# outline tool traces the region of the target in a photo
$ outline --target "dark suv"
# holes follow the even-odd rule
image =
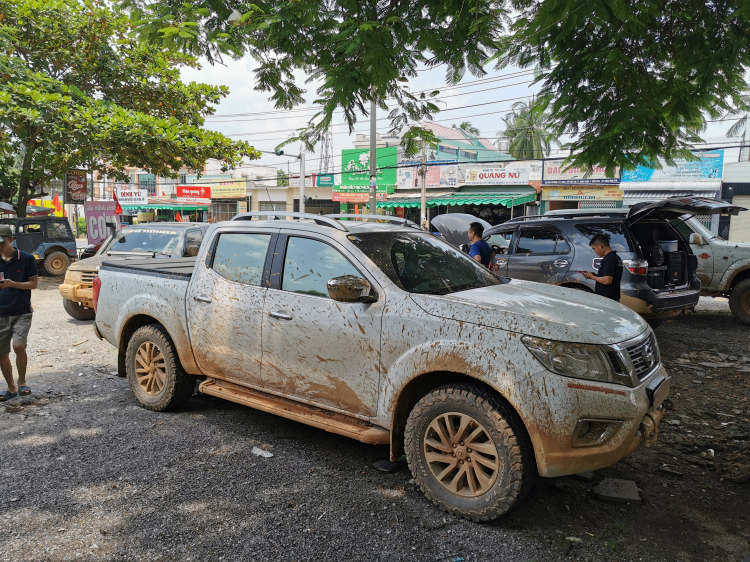
[[[19,250],[33,255],[36,259],[38,268],[50,275],[57,276],[64,275],[70,263],[76,259],[77,253],[75,239],[67,219],[61,217],[47,216],[34,216],[23,218],[10,218],[0,219],[0,224],[9,225],[15,233],[14,246]]]
[[[691,309],[698,303],[701,285],[696,275],[697,260],[689,245],[669,221],[680,217],[686,219],[692,215],[737,214],[742,209],[719,201],[693,198],[674,198],[654,203],[639,203],[629,209],[552,211],[542,216],[516,218],[484,231],[484,238],[489,240],[495,252],[494,268],[500,276],[565,286],[593,292],[594,282],[584,278],[580,271],[597,271],[601,261],[589,246],[591,238],[600,232],[609,235],[612,247],[623,261],[624,270],[621,285],[621,303],[637,312],[656,328],[665,319]],[[649,249],[656,245],[660,246],[663,257],[656,264]],[[492,243],[499,237],[505,239],[507,248]],[[432,225],[440,230],[441,222],[437,216]],[[464,231],[460,243],[469,242]]]

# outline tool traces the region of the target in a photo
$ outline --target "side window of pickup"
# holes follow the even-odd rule
[[[521,254],[533,255],[536,254],[565,254],[570,252],[570,247],[561,235],[555,231],[538,229],[521,230],[515,253],[516,255]]]
[[[268,248],[271,238],[271,234],[233,233],[224,233],[219,235],[215,248],[212,261],[212,267],[216,273],[231,281],[252,285],[261,286]]]
[[[344,275],[363,276],[341,253],[325,243],[317,240],[298,237],[290,237],[287,245],[282,282],[282,290],[321,297],[330,298],[327,289],[327,283],[330,279]]]

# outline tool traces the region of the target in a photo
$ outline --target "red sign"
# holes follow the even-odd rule
[[[332,197],[332,201],[346,202],[355,203],[367,203],[369,200],[369,193],[365,192],[361,193],[356,193],[333,192]]]
[[[199,185],[176,185],[176,196],[179,203],[203,204],[207,205],[211,203],[211,186]]]
[[[85,170],[70,169],[66,173],[66,203],[70,204],[85,203],[87,192],[87,171]]]

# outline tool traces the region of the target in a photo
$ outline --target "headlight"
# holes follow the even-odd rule
[[[615,374],[610,362],[605,353],[599,346],[593,345],[555,341],[536,337],[527,336],[522,336],[522,341],[533,355],[551,372],[564,376],[582,379],[594,380],[604,382],[614,382]]]
[[[65,275],[64,282],[68,284],[75,283],[82,283],[82,272],[78,271],[74,271],[68,270]]]

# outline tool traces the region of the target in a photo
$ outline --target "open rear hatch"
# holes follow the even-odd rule
[[[693,197],[676,197],[654,202],[648,202],[638,203],[632,206],[627,215],[626,222],[631,225],[647,217],[652,218],[660,218],[668,220],[687,215],[700,215],[723,214],[736,215],[747,209],[716,200]]]

